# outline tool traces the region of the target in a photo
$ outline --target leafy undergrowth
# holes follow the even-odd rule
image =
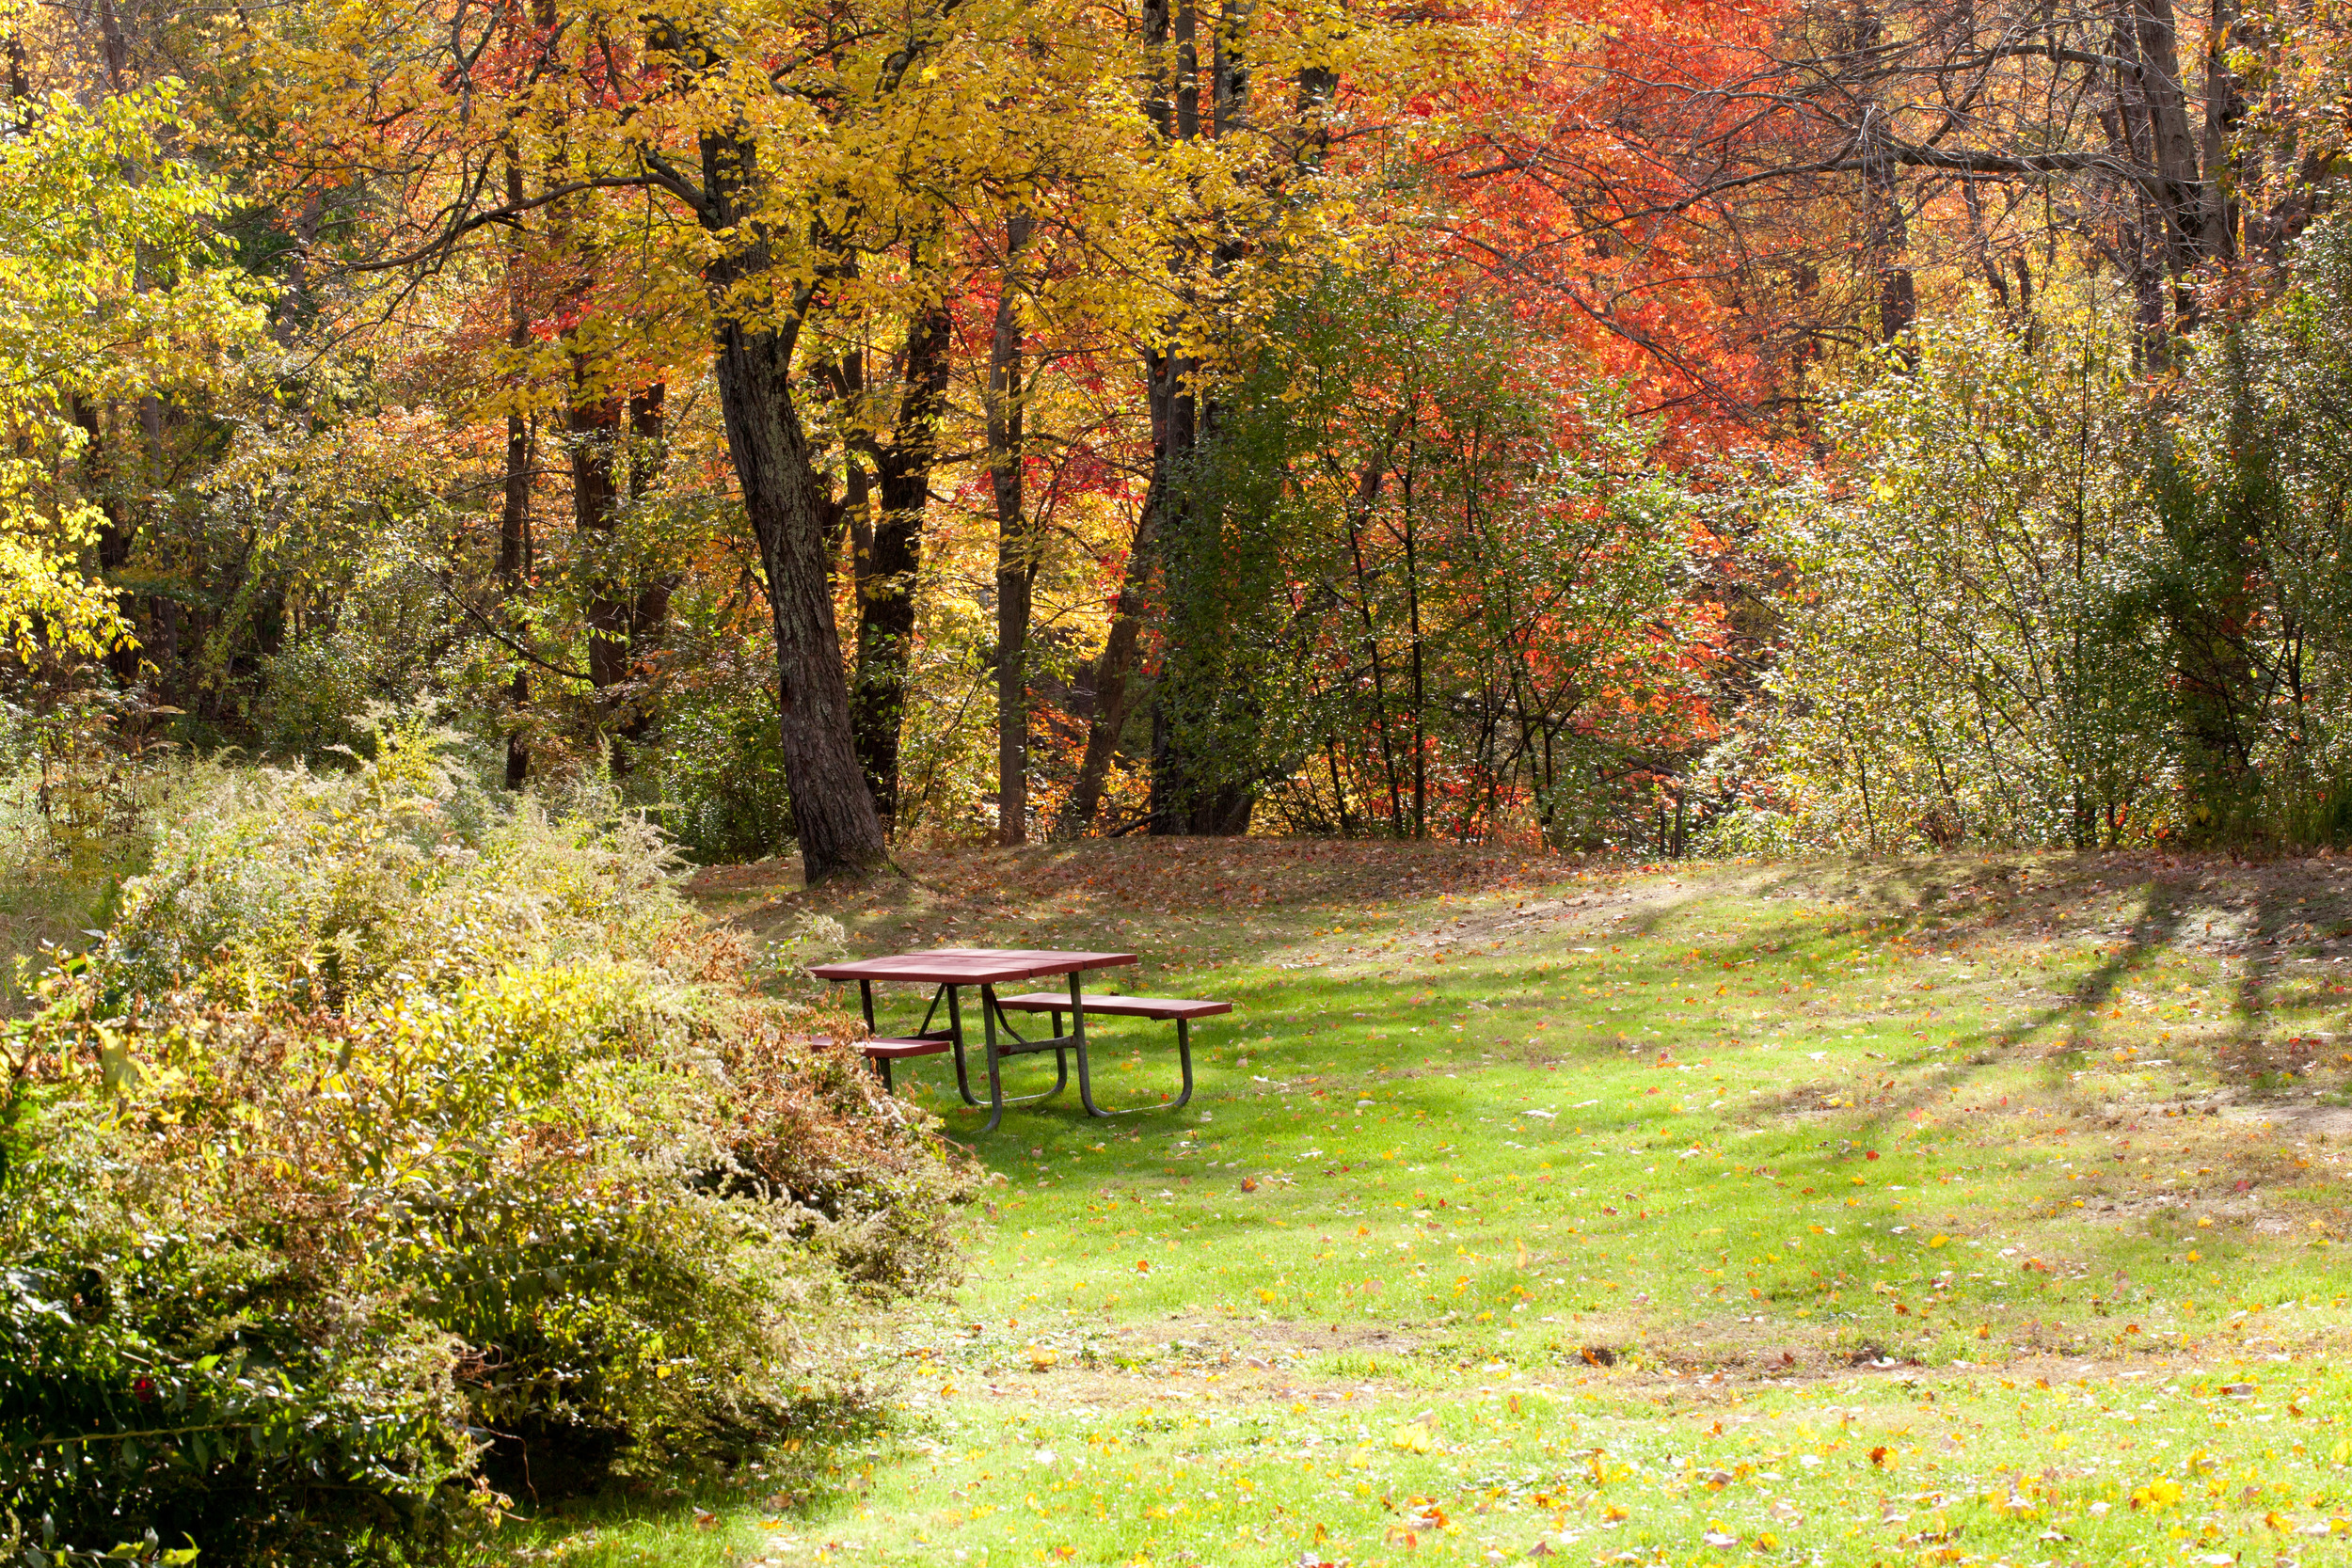
[[[977,1144],[997,1182],[974,1230],[975,1275],[895,1357],[903,1425],[853,1462],[622,1518],[546,1516],[523,1528],[524,1549],[582,1561],[1386,1563],[1565,1555],[1581,1561],[2103,1562],[2352,1560],[2352,1429],[2344,1372],[2345,960],[2352,947],[2352,881],[2333,864],[2048,855],[1624,869],[1435,847],[1197,842],[953,854],[913,863],[917,880],[849,894],[787,894],[787,866],[706,872],[698,894],[756,932],[787,937],[814,911],[840,917],[859,953],[936,944],[1121,946],[1147,956],[1120,989],[1231,998],[1238,1011],[1197,1031],[1200,1093],[1187,1109],[1089,1122],[1068,1094]],[[1097,1056],[1108,1103],[1155,1105],[1176,1076],[1164,1026],[1104,1022]],[[944,1061],[930,1060],[907,1091],[977,1139]],[[1029,1058],[1014,1087],[1051,1083]]]
[[[31,1006],[31,992],[15,961],[19,956],[37,971],[43,950],[53,945],[80,946],[86,930],[99,921],[119,879],[108,869],[84,869],[0,854],[0,1020],[23,1015]]]

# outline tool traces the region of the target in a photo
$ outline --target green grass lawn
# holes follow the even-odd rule
[[[910,1088],[993,1173],[970,1227],[972,1275],[956,1297],[874,1325],[877,1378],[898,1422],[888,1435],[689,1499],[545,1516],[517,1529],[528,1549],[583,1562],[1357,1564],[1494,1560],[2099,1563],[2352,1560],[2344,1163],[2352,1051],[2344,1018],[2352,883],[2329,863],[2024,857],[1611,869],[1454,849],[1240,841],[961,853],[916,862],[917,882],[811,899],[771,865],[705,874],[700,895],[757,932],[786,936],[811,911],[842,917],[859,953],[948,943],[1133,947],[1148,960],[1120,989],[1232,999],[1238,1011],[1197,1030],[1200,1091],[1187,1109],[1089,1121],[1069,1095],[980,1140],[939,1058],[915,1066]],[[1097,1051],[1105,1102],[1152,1105],[1176,1081],[1167,1026],[1104,1022]]]

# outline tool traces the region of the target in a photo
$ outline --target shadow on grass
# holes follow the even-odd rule
[[[1930,1120],[1944,1120],[1954,1096],[1990,1100],[1990,1083],[2038,1045],[2042,1089],[2078,1117],[2092,1111],[2075,1079],[2099,1050],[2100,1019],[2127,995],[2136,977],[2178,956],[2205,932],[2189,928],[2217,867],[2163,860],[2086,856],[2011,868],[1991,862],[1941,873],[1930,863],[1886,879],[1893,888],[1825,928],[1816,918],[1786,920],[1740,938],[1802,969],[1845,959],[1855,941],[1886,935],[1870,922],[1890,917],[1905,922],[1915,954],[1939,935],[2016,940],[2020,900],[1986,889],[2023,871],[2044,878],[2045,914],[2088,894],[2137,893],[2123,933],[2097,942],[2098,960],[2055,1003],[1974,1029],[1944,1031],[1935,1047],[1890,1056],[1863,1113],[1818,1124],[1824,1136],[1790,1128],[1788,1157],[1757,1172],[1793,1186],[1809,1176],[1827,1192],[1837,1192],[1875,1148]],[[2226,1034],[2179,1048],[2242,1099],[2261,1095],[2314,1051],[2315,1040],[2265,1045],[2265,1020],[2276,1011],[2275,971],[2261,956],[2290,942],[2304,886],[2283,871],[2276,877],[2235,866],[2234,892],[2251,895],[2252,919],[2240,942],[2247,958],[2231,991]],[[2065,1236],[2089,1298],[2069,1311],[2101,1314],[2099,1279],[2128,1288],[2134,1271],[2181,1237],[2167,1229],[2184,1200],[2212,1197],[2211,1188],[2118,1196],[2101,1185],[2080,1190],[2107,1219],[2069,1224]],[[1930,927],[1928,911],[1950,897],[1979,894],[1991,912],[1977,929]],[[1843,901],[1816,867],[1769,881],[1758,895]],[[2284,1158],[2231,1148],[2238,1193]],[[1883,1273],[1883,1261],[1864,1245],[1839,1260],[1858,1274]],[[2035,1195],[2052,1206],[2041,1217],[2053,1221],[2067,1213],[2074,1188]],[[2144,1126],[2133,1107],[2118,1136],[2122,1149]],[[2079,1323],[2058,1337],[2074,1341],[2092,1330]],[[2120,869],[2132,878],[2120,889],[2110,886]],[[1933,1205],[1931,1187],[1919,1193],[1919,1204]]]
[[[610,1568],[646,1562],[698,1568],[730,1568],[751,1555],[757,1534],[751,1518],[788,1530],[836,1513],[858,1494],[866,1471],[896,1430],[882,1401],[869,1392],[803,1402],[787,1435],[733,1462],[694,1471],[665,1471],[650,1478],[612,1473],[612,1455],[594,1446],[579,1455],[555,1448],[541,1455],[535,1489],[528,1453],[509,1442],[485,1465],[493,1485],[514,1502],[495,1539],[500,1560],[560,1560],[570,1568]]]

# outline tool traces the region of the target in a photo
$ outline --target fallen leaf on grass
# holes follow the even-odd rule
[[[1397,1449],[1417,1453],[1428,1453],[1435,1436],[1430,1428],[1415,1421],[1396,1428],[1391,1435],[1391,1445]]]

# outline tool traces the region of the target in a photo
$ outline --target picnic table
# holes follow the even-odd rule
[[[1070,1056],[1075,1055],[1081,1103],[1089,1116],[1102,1117],[1124,1114],[1101,1108],[1093,1098],[1087,1036],[1089,1013],[1172,1018],[1178,1022],[1184,1088],[1170,1109],[1185,1104],[1194,1087],[1186,1028],[1189,1018],[1231,1010],[1228,1004],[1168,999],[1085,996],[1082,976],[1089,972],[1136,964],[1134,953],[977,948],[942,948],[810,966],[811,975],[833,982],[857,981],[866,1023],[876,1035],[858,1048],[881,1068],[886,1088],[892,1086],[890,1062],[920,1055],[952,1054],[959,1093],[966,1104],[990,1110],[983,1132],[996,1131],[1007,1105],[1051,1099],[1067,1085]],[[876,1022],[874,990],[877,983],[914,984],[934,988],[921,1024],[911,1035],[883,1037]],[[1038,1094],[1007,1099],[999,1065],[1003,1057],[1049,1052],[1056,1055],[1057,1074],[1054,1087]],[[987,1068],[988,1098],[984,1103],[974,1092],[968,1062],[970,1045],[961,991],[976,987],[980,1000],[980,1052]],[[1065,976],[1067,990],[999,997],[997,987],[1054,976]],[[1024,1036],[1009,1015],[1050,1013],[1053,1033],[1034,1038]],[[945,1003],[945,1026],[933,1025]],[[1060,1026],[1065,1010],[1071,1020],[1066,1034]]]

